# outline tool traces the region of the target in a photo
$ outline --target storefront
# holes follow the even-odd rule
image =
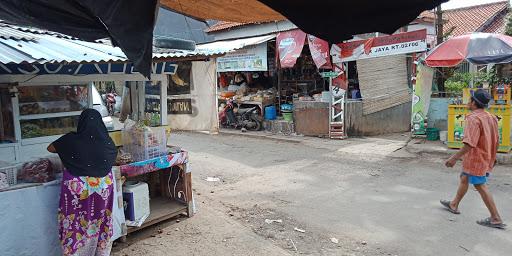
[[[328,79],[322,77],[319,71],[331,69],[327,42],[314,37],[310,36],[299,30],[292,30],[273,35],[234,40],[228,43],[236,43],[244,46],[217,59],[218,86],[219,96],[219,109],[222,114],[229,99],[234,99],[237,105],[243,108],[249,108],[255,106],[259,115],[265,119],[263,127],[268,131],[290,134],[295,131],[294,124],[304,128],[304,133],[300,130],[296,131],[307,135],[327,135],[328,131],[310,134],[307,128],[309,120],[305,120],[303,115],[293,115],[294,103],[322,101],[322,91],[324,96],[325,110],[328,111],[328,105],[326,101],[330,100],[326,93],[329,89],[328,84]],[[320,123],[328,127],[328,116]],[[228,41],[212,43],[217,44],[227,43]]]
[[[1,225],[4,229],[3,236],[2,251],[15,255],[23,254],[32,255],[37,253],[47,255],[58,255],[60,250],[57,234],[56,212],[60,189],[59,174],[63,167],[57,157],[48,153],[45,147],[61,135],[76,129],[78,117],[84,108],[95,108],[99,110],[105,105],[100,101],[99,105],[94,105],[94,98],[99,96],[95,84],[105,80],[117,80],[133,95],[142,95],[131,100],[132,106],[129,116],[144,121],[150,112],[141,103],[146,103],[147,95],[139,93],[146,83],[139,74],[113,75],[88,74],[80,76],[54,75],[40,75],[27,82],[27,75],[1,74],[0,79],[4,83],[3,92],[9,92],[11,102],[3,103],[6,97],[2,97],[2,106],[10,104],[12,111],[2,111],[12,115],[12,118],[3,118],[3,121],[13,121],[11,124],[4,122],[3,126],[14,125],[14,137],[7,128],[4,137],[10,140],[2,144],[2,170],[10,180],[15,180],[8,187],[2,186],[0,193],[2,213]],[[51,172],[27,178],[25,166],[39,162],[42,159],[50,159],[52,164]],[[114,227],[114,239],[118,238],[131,229],[123,229],[124,217],[122,205],[113,211],[116,216]],[[156,108],[159,121],[150,125],[160,126],[166,123],[165,109]],[[111,134],[117,144],[122,142],[122,133],[112,126]],[[153,84],[165,83],[167,76],[162,74],[153,74]],[[130,170],[129,166],[121,167],[115,182],[122,184],[121,175],[123,170]],[[23,237],[33,242],[27,244],[16,237]],[[115,117],[105,117],[104,120],[117,121],[117,112]],[[167,99],[161,94],[156,96],[160,99]],[[184,165],[188,160],[187,158],[178,164]],[[16,232],[30,230],[30,234]],[[71,64],[61,69],[72,68]],[[95,65],[101,69],[103,64]],[[6,65],[9,70],[14,66]],[[119,189],[117,197],[122,193]],[[189,206],[185,203],[184,210]],[[44,67],[36,65],[38,69]],[[122,189],[120,184],[117,188]],[[86,67],[88,63],[81,66]],[[123,81],[128,79],[133,81]]]
[[[332,117],[337,115],[330,108],[331,102],[335,102],[332,97],[334,95],[331,90],[330,83],[331,78],[321,75],[325,72],[333,70],[329,54],[329,46],[327,42],[298,30],[294,30],[280,33],[277,40],[280,72],[279,87],[279,101],[280,109],[283,110],[283,104],[292,104],[295,129],[298,134],[310,136],[322,136],[327,137],[330,133],[330,124],[335,121]]]
[[[411,126],[412,96],[416,65],[417,54],[427,50],[427,44],[426,39],[427,33],[425,29],[362,40],[351,41],[334,45],[330,51],[335,65],[344,65],[348,80],[348,100],[346,106],[346,127],[348,136],[362,136],[409,131]]]
[[[167,74],[175,69],[176,63],[161,63],[156,66],[162,69],[153,75],[152,82],[145,82],[140,74],[128,74],[109,73],[101,74],[101,70],[109,70],[122,69],[129,72],[130,66],[126,64],[89,64],[73,65],[45,64],[31,65],[39,73],[23,74],[27,66],[12,64],[4,65],[10,72],[3,70],[0,74],[0,80],[2,91],[6,93],[2,98],[3,126],[6,127],[1,144],[3,161],[12,162],[22,162],[45,153],[46,146],[60,136],[75,129],[81,111],[87,108],[94,108],[100,111],[103,115],[108,127],[113,131],[120,129],[119,125],[114,126],[113,121],[118,120],[120,112],[113,117],[109,117],[106,111],[106,105],[98,92],[97,85],[105,81],[120,84],[125,96],[133,96],[127,98],[130,102],[130,117],[135,120],[146,119],[154,110],[149,109],[149,103],[150,99],[158,99],[160,105],[156,105],[158,110],[154,119],[154,125],[167,125],[166,109],[158,106],[167,106],[162,101],[165,90],[158,90],[158,95],[144,95],[145,85],[154,85],[155,89],[167,83]],[[82,72],[81,75],[51,74],[44,74],[51,69],[57,69],[78,72]],[[148,105],[146,110],[143,105]]]
[[[204,84],[194,73],[212,72],[214,66],[208,57],[216,57],[202,52],[166,52],[156,53],[150,82],[136,71],[119,49],[97,43],[84,42],[46,31],[34,31],[8,25],[2,25],[2,39],[0,49],[5,55],[0,56],[0,119],[1,123],[0,146],[0,225],[3,229],[0,250],[7,255],[61,255],[57,232],[57,213],[62,165],[58,157],[47,152],[46,147],[61,135],[76,129],[78,118],[82,110],[92,107],[100,112],[117,146],[124,146],[125,154],[119,154],[117,166],[113,170],[115,176],[114,187],[114,240],[128,233],[180,214],[193,215],[193,205],[191,175],[188,165],[188,153],[178,147],[168,148],[167,143],[168,129],[172,121],[175,126],[184,126],[176,116],[190,114],[189,109],[201,105],[179,105],[167,93],[188,83],[197,88],[212,87],[212,82]],[[147,201],[149,213],[130,227],[124,213],[122,194],[125,188],[121,176],[136,185],[147,183],[149,196]],[[128,132],[121,121],[135,120],[142,129],[123,138],[123,134]],[[138,148],[134,149],[126,138],[136,138],[139,134],[144,147],[134,142]],[[43,163],[46,168],[40,172],[29,172],[30,166]],[[162,149],[154,155],[153,146]],[[144,157],[138,158],[137,152],[142,152]],[[182,67],[189,67],[187,71],[181,72]],[[52,49],[59,49],[57,56]],[[117,100],[108,101],[109,96]],[[197,116],[199,111],[191,111]]]
[[[263,126],[263,116],[266,107],[273,106],[275,102],[277,74],[276,70],[274,49],[275,39],[276,35],[272,35],[243,39],[216,42],[209,44],[209,47],[216,48],[223,48],[229,53],[216,59],[217,89],[218,93],[217,100],[217,106],[219,113],[219,122],[222,128],[246,128],[249,130],[261,130]],[[251,109],[251,111],[241,117],[234,117],[239,114],[238,109]],[[230,111],[234,109],[233,115],[225,115],[226,111]]]

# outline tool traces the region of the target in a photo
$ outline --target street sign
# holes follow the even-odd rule
[[[324,72],[320,73],[323,78],[335,78],[339,76],[340,74],[340,73],[332,71],[330,72]]]

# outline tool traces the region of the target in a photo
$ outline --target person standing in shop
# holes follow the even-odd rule
[[[236,94],[242,96],[248,95],[249,89],[247,81],[247,80],[244,74],[240,73],[239,73],[235,75],[234,81],[236,86],[238,86],[238,89],[236,90]]]
[[[499,144],[498,121],[496,117],[485,111],[491,97],[485,90],[480,89],[474,92],[468,105],[471,112],[466,118],[466,124],[464,130],[463,148],[457,153],[447,160],[445,165],[450,168],[454,166],[458,160],[464,157],[462,165],[463,171],[460,176],[460,181],[457,193],[452,201],[442,200],[440,202],[447,210],[454,214],[460,214],[459,205],[466,193],[470,184],[476,188],[490,213],[490,217],[477,221],[477,224],[488,227],[504,229],[506,226],[500,216],[493,198],[486,185],[487,179],[495,165],[497,150]]]

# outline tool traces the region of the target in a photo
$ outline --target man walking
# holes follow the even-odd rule
[[[480,89],[475,91],[468,106],[472,113],[466,117],[466,122],[464,131],[463,148],[444,163],[448,167],[453,167],[459,159],[463,158],[463,171],[460,177],[460,182],[456,196],[452,201],[441,200],[441,204],[450,212],[456,214],[460,214],[458,208],[460,203],[467,191],[470,183],[476,188],[489,211],[491,216],[482,220],[477,221],[478,224],[489,227],[502,229],[506,226],[503,222],[499,214],[493,198],[488,189],[487,184],[487,178],[495,165],[497,149],[499,145],[498,123],[497,118],[484,110],[490,100],[490,94],[484,90]]]

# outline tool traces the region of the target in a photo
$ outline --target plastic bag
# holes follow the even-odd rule
[[[55,180],[55,172],[52,163],[49,159],[45,158],[23,164],[20,174],[19,173],[18,178],[26,182],[31,183],[43,183]]]

